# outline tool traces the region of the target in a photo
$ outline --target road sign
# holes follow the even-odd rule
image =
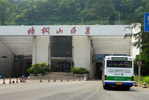
[[[142,61],[140,60],[138,60],[137,63],[138,66],[141,66],[142,65]]]
[[[2,79],[2,74],[0,74],[0,79]]]
[[[145,26],[144,30],[145,32],[149,32],[149,12],[146,12],[145,14],[144,25],[145,23],[144,27]]]

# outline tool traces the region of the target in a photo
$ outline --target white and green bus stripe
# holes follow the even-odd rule
[[[106,76],[106,80],[121,81],[133,81],[133,77],[120,76]]]

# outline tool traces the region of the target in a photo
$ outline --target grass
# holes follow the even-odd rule
[[[143,82],[147,82],[145,83],[149,84],[149,76],[141,76],[141,84],[143,84]],[[135,80],[137,83],[138,79],[138,76],[135,76],[134,78],[134,82]]]

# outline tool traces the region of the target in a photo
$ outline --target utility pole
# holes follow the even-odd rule
[[[140,31],[139,38],[139,63],[141,63],[141,33]],[[139,64],[138,69],[138,83],[140,86],[141,76],[141,64]]]

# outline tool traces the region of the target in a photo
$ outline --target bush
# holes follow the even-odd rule
[[[147,82],[145,83],[149,84],[149,76],[141,76],[141,84],[143,84],[143,82]],[[137,83],[138,79],[138,76],[135,76],[134,78],[134,82],[135,80]]]
[[[35,64],[32,66],[36,69],[41,65],[39,64]]]
[[[39,63],[32,65],[32,67],[31,67],[26,71],[29,73],[34,73],[35,75],[40,74],[44,74],[46,69],[48,72],[49,70],[50,64],[48,65],[46,65],[46,63],[37,64]]]
[[[44,68],[47,67],[46,63],[40,63],[40,66]]]
[[[35,76],[37,74],[44,74],[45,72],[44,68],[40,66],[38,66],[39,67],[36,67],[34,72]]]
[[[50,68],[50,64],[46,65],[46,63],[40,63],[40,65],[43,69],[44,68],[45,71],[50,71],[49,68]]]
[[[33,74],[35,70],[35,67],[31,66],[33,67],[30,67],[27,71],[28,73]]]
[[[141,53],[141,59],[142,63],[141,68],[141,75],[144,76],[149,76],[149,71],[148,73],[149,69],[149,65],[148,67],[149,63],[149,59],[148,61],[149,57],[149,50],[147,47],[145,50],[144,48],[142,52]],[[139,55],[137,55],[134,61],[134,69],[135,75],[138,75],[138,67],[136,63],[139,59]]]
[[[73,60],[71,63],[71,67],[74,68],[75,64]]]
[[[80,67],[76,68],[75,66],[73,69],[72,67],[70,71],[74,74],[88,74],[89,73],[88,69]]]

